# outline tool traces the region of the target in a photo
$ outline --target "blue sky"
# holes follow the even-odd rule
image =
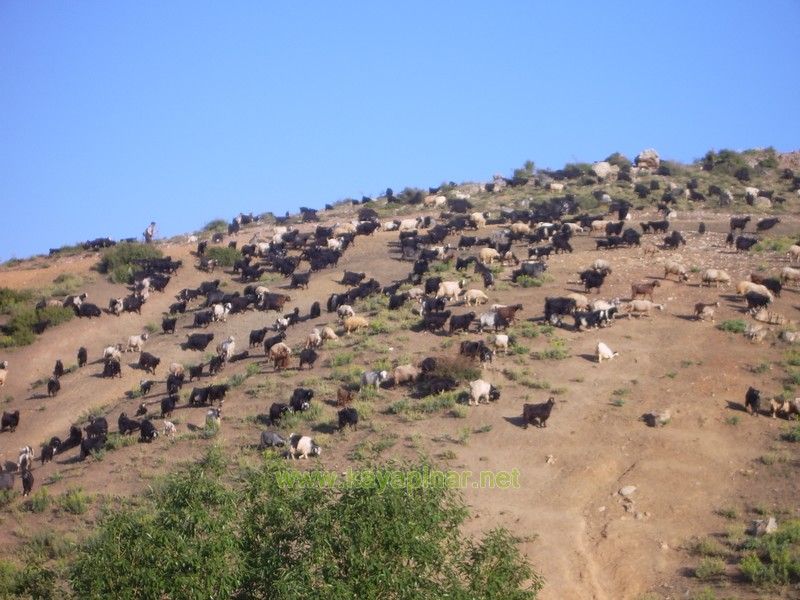
[[[618,150],[629,156],[653,146],[666,158],[690,162],[710,149],[773,146],[782,152],[800,148],[800,83],[795,72],[800,49],[800,2],[609,2],[284,2],[27,2],[10,0],[0,3],[0,201],[4,213],[0,260],[21,257],[87,238],[139,236],[151,219],[158,223],[160,237],[194,230],[215,217],[230,218],[239,212],[283,212],[408,185],[424,187],[448,180],[487,180],[495,172],[507,173],[530,158],[539,166],[558,167],[569,161],[597,161]]]

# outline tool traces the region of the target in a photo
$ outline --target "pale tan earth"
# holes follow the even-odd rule
[[[545,297],[580,291],[576,272],[601,256],[614,268],[599,296],[628,298],[632,281],[663,277],[662,261],[679,256],[687,267],[726,269],[733,278],[734,286],[719,290],[700,287],[697,272],[687,285],[662,280],[654,299],[667,307],[648,318],[618,319],[611,328],[579,333],[566,326],[553,334],[565,340],[570,356],[563,360],[535,360],[529,356],[497,356],[483,376],[503,390],[497,403],[467,408],[466,418],[455,418],[446,411],[415,421],[384,413],[385,407],[407,395],[406,388],[382,389],[371,416],[354,432],[330,433],[330,427],[307,431],[325,447],[318,463],[340,472],[355,463],[347,456],[360,443],[396,435],[396,443],[380,456],[412,459],[421,451],[443,466],[474,471],[519,469],[520,489],[466,489],[463,495],[474,513],[466,528],[475,534],[501,524],[523,539],[522,549],[547,582],[540,597],[546,600],[576,599],[619,600],[655,593],[658,598],[682,598],[700,586],[690,575],[698,560],[685,549],[692,537],[723,533],[730,522],[714,512],[727,506],[737,510],[740,522],[749,522],[757,505],[786,517],[797,516],[796,450],[779,437],[789,427],[785,420],[750,416],[728,403],[742,403],[749,384],[761,389],[766,396],[780,392],[783,369],[775,364],[763,373],[750,372],[758,363],[782,361],[788,346],[772,337],[760,345],[691,318],[694,302],[721,300],[716,321],[744,317],[742,300],[735,297],[735,283],[759,267],[772,274],[789,263],[785,256],[770,252],[736,254],[724,245],[727,215],[685,213],[672,225],[685,233],[689,245],[645,259],[640,248],[598,252],[588,235],[577,236],[574,254],[552,256],[545,286],[526,289],[501,283],[502,291],[489,291],[490,302],[523,303],[522,320],[540,321]],[[100,379],[102,348],[140,332],[148,322],[159,327],[144,348],[162,359],[156,378],[163,382],[170,361],[195,364],[203,355],[177,346],[191,331],[192,314],[181,316],[175,336],[160,334],[161,317],[179,290],[220,276],[230,292],[245,287],[228,274],[199,272],[189,244],[163,244],[163,252],[185,263],[163,294],[154,293],[139,315],[73,320],[41,335],[32,346],[0,351],[0,358],[10,362],[3,410],[21,410],[22,421],[15,433],[0,433],[0,460],[15,461],[20,446],[38,446],[53,435],[66,436],[70,425],[92,408],[102,407],[113,431],[120,411],[133,415],[140,400],[125,398],[145,375],[134,367],[139,355],[125,354],[122,379]],[[97,496],[91,512],[78,518],[50,509],[39,515],[22,510],[0,512],[0,554],[7,558],[28,537],[44,529],[82,537],[91,531],[104,497],[138,495],[148,489],[155,477],[202,453],[211,442],[187,435],[189,424],[203,425],[206,408],[179,408],[175,413],[179,437],[109,451],[102,460],[73,461],[76,449],[34,469],[37,489],[44,483],[54,497],[75,486]],[[214,381],[223,381],[257,361],[261,371],[227,396],[220,438],[234,464],[256,462],[260,425],[251,417],[266,413],[272,401],[287,401],[293,387],[310,381],[324,410],[323,425],[335,422],[335,406],[321,401],[333,399],[338,382],[326,381],[328,357],[356,344],[354,365],[368,367],[377,359],[416,361],[430,355],[455,355],[461,339],[489,339],[489,333],[449,336],[404,331],[380,336],[356,334],[324,348],[313,372],[291,370],[276,376],[259,348],[249,360],[229,365]],[[313,274],[309,290],[287,291],[303,315],[315,299],[323,304],[322,318],[290,328],[287,342],[297,348],[313,326],[337,322],[324,308],[328,294],[347,289],[337,282],[344,269],[365,272],[385,285],[408,274],[412,264],[387,253],[398,233],[378,233],[369,238],[359,237],[336,268]],[[45,286],[64,271],[95,277],[86,287],[91,301],[105,309],[110,297],[128,293],[91,269],[99,257],[90,252],[84,256],[50,259],[0,270],[0,285],[15,288]],[[544,402],[551,393],[509,381],[502,369],[513,369],[560,391],[547,428],[520,428],[522,402]],[[247,347],[248,331],[273,323],[277,313],[248,312],[207,328],[217,336],[208,350],[231,333],[237,338],[237,352]],[[73,365],[78,346],[89,348],[89,366],[64,376],[59,396],[47,399],[44,386],[31,390],[32,382],[48,377],[56,358]],[[643,413],[666,408],[673,413],[669,425],[650,429],[639,419]],[[796,320],[797,292],[785,290],[772,309]],[[599,366],[592,356],[599,340],[621,354]],[[156,422],[165,385],[157,383],[148,399]],[[798,221],[786,217],[770,235],[796,235]],[[617,491],[625,485],[637,486],[628,511]],[[546,336],[517,340],[535,351],[547,347]],[[730,590],[738,598],[765,597],[743,584]],[[702,217],[712,230],[702,237],[694,233]],[[624,406],[612,405],[613,390],[623,390]],[[758,459],[768,453],[784,458],[768,466]],[[247,227],[236,239],[245,244],[255,230]],[[472,430],[464,444],[457,441],[465,427]],[[657,215],[634,213],[632,223]],[[268,284],[273,291],[287,282],[282,279]],[[456,307],[454,313],[485,310]],[[358,349],[369,337],[370,349]],[[497,280],[507,281],[509,268]],[[489,432],[473,431],[490,424]],[[58,472],[60,480],[46,484]]]

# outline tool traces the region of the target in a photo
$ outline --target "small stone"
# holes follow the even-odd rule
[[[602,512],[601,513],[606,511],[606,506],[602,506],[598,508],[598,512]]]
[[[664,542],[661,542],[660,544],[660,548],[663,550],[669,550],[669,546]]]
[[[630,485],[626,486],[625,486],[619,490],[619,494],[622,496],[627,497],[633,494],[636,490],[636,486]]]
[[[757,520],[753,521],[750,531],[754,536],[762,536],[766,534],[772,533],[777,530],[778,526],[775,518],[770,516],[768,519]]]
[[[554,456],[552,455],[547,455],[546,459],[546,463],[549,464],[553,464],[555,461],[556,460]]]

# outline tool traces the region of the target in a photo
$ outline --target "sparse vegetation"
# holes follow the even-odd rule
[[[62,510],[68,513],[76,515],[84,514],[88,509],[90,500],[88,496],[79,488],[67,490],[57,498],[57,506]]]
[[[790,429],[782,434],[780,435],[782,440],[794,443],[800,442],[800,425],[796,425]]]
[[[236,261],[242,259],[242,254],[238,249],[225,246],[209,246],[204,253],[206,258],[215,260],[219,266],[226,267],[232,267]]]
[[[718,329],[722,330],[727,332],[740,334],[744,332],[747,326],[746,320],[738,319],[729,319],[731,320],[726,320],[717,325]]]
[[[562,360],[568,358],[570,355],[564,340],[560,338],[552,338],[549,343],[550,347],[544,350],[531,352],[532,357],[538,360]]]
[[[0,326],[0,348],[29,345],[36,340],[36,331],[44,325],[48,327],[53,327],[72,319],[76,315],[72,309],[56,306],[37,309],[31,306],[24,306],[16,305],[11,311],[11,319],[4,325]]]
[[[144,259],[162,258],[163,254],[158,248],[150,244],[128,243],[120,243],[103,251],[101,259],[97,266],[98,272],[109,275],[112,282],[116,283],[129,284],[133,283],[133,274],[141,268],[133,261]]]
[[[50,505],[51,499],[46,488],[40,488],[32,494],[26,504],[26,509],[34,513],[43,513]]]
[[[747,580],[759,586],[782,585],[800,582],[800,520],[790,520],[780,525],[777,531],[763,536],[749,539],[744,546],[745,553],[739,563],[739,567]]]
[[[228,222],[224,219],[219,218],[213,220],[209,222],[202,228],[202,232],[213,233],[227,233]]]
[[[696,577],[704,581],[712,580],[720,578],[725,574],[725,562],[719,558],[708,557],[701,560],[700,564],[696,567],[695,572]]]
[[[520,275],[517,279],[516,284],[524,288],[536,287],[540,287],[544,284],[544,280],[541,278],[536,278],[525,275]]]

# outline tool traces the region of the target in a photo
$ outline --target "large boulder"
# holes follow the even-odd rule
[[[507,186],[506,180],[503,176],[499,174],[495,174],[493,177],[493,191],[498,192],[506,188]]]
[[[768,209],[772,207],[772,203],[770,199],[762,196],[757,196],[752,204],[756,208],[764,209]]]
[[[616,175],[619,171],[619,167],[615,165],[612,165],[606,161],[600,161],[592,165],[592,170],[597,177],[602,180],[607,178],[612,175]]]
[[[754,187],[745,187],[745,198],[748,203],[752,203],[759,196],[760,190]]]
[[[548,189],[552,191],[559,191],[559,192],[564,190],[564,183],[551,182],[549,183],[548,184]]]
[[[645,149],[636,157],[635,162],[636,166],[642,168],[646,168],[654,171],[657,170],[660,165],[660,157],[656,150],[652,149]]]
[[[721,205],[729,205],[733,203],[734,199],[733,193],[727,189],[723,189],[719,195]]]
[[[461,199],[469,199],[470,197],[483,191],[483,185],[476,183],[465,183],[458,185],[455,189],[455,193],[454,197],[458,197],[458,194],[465,195],[466,197]]]

